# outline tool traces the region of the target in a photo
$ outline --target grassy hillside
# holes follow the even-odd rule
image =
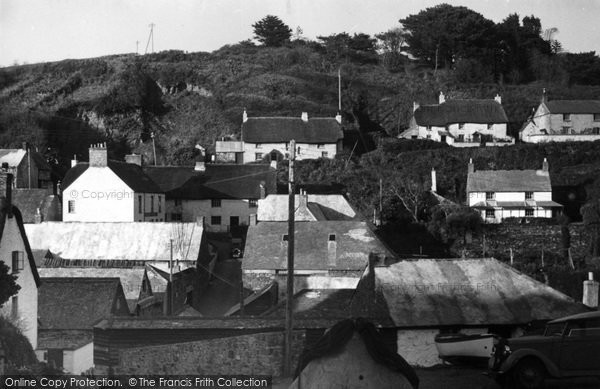
[[[397,134],[408,126],[413,102],[433,103],[441,89],[451,98],[490,98],[500,92],[513,130],[517,129],[538,101],[542,87],[546,87],[551,98],[598,98],[600,88],[546,84],[520,85],[474,84],[457,83],[452,71],[438,71],[435,78],[430,71],[408,63],[403,71],[392,73],[376,62],[349,58],[342,63],[336,62],[321,50],[308,44],[296,43],[289,47],[266,48],[243,43],[224,47],[212,53],[186,53],[171,51],[141,56],[125,55],[0,68],[0,147],[16,147],[26,140],[56,159],[64,170],[73,156],[86,160],[89,143],[108,141],[112,158],[119,158],[131,151],[141,152],[151,161],[151,133],[155,136],[159,164],[189,164],[194,146],[197,142],[212,151],[216,138],[239,134],[242,112],[245,107],[250,115],[297,115],[306,110],[310,116],[334,116],[337,111],[337,70],[342,69],[342,114],[347,128],[369,133]]]

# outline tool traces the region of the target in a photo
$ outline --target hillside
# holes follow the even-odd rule
[[[73,155],[85,161],[89,143],[107,141],[113,159],[132,151],[141,153],[152,162],[152,133],[155,134],[158,164],[190,164],[194,145],[198,142],[212,152],[216,138],[238,135],[243,109],[247,109],[249,115],[294,116],[306,111],[312,116],[334,116],[337,111],[337,70],[341,67],[342,89],[342,114],[347,129],[359,129],[362,133],[395,135],[408,126],[413,102],[433,103],[440,89],[450,98],[490,98],[500,92],[514,134],[538,101],[543,86],[548,90],[551,98],[598,98],[600,87],[541,84],[516,85],[459,83],[451,71],[438,71],[436,76],[418,64],[406,63],[401,71],[391,72],[376,60],[349,57],[341,64],[317,47],[299,42],[285,47],[271,48],[242,43],[226,46],[212,53],[188,53],[170,51],[141,56],[125,55],[0,68],[0,147],[17,147],[25,140],[57,159],[63,172]],[[371,137],[363,136],[359,150],[365,151]]]

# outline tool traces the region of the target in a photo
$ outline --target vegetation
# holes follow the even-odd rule
[[[280,20],[277,16],[268,15],[254,24],[253,25],[255,36],[257,40],[266,46],[271,47],[277,47],[281,46],[290,39],[291,33],[291,29]]]
[[[0,260],[0,308],[14,295],[18,293],[20,286],[16,282],[16,276],[9,273],[9,268],[4,262]]]

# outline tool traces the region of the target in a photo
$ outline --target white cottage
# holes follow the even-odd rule
[[[476,171],[471,159],[468,166],[467,187],[467,205],[479,211],[483,220],[488,223],[500,223],[505,218],[511,217],[532,218],[553,218],[553,211],[561,210],[562,206],[552,200],[552,191],[547,159],[544,159],[542,170],[484,170]]]

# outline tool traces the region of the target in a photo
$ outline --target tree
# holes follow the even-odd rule
[[[20,286],[16,282],[16,278],[13,274],[9,274],[9,268],[4,262],[0,260],[0,307],[1,307],[14,295],[20,290]]]
[[[591,237],[590,246],[590,252],[592,257],[596,257],[600,256],[600,200],[595,200],[587,203],[581,208],[581,212],[583,217],[583,221],[588,230]]]
[[[407,34],[405,30],[399,27],[397,27],[376,35],[378,42],[378,48],[381,52],[382,62],[385,68],[390,71],[398,71],[404,62],[405,57],[402,53],[402,50],[406,49],[406,42]]]
[[[268,15],[262,19],[253,24],[255,38],[264,45],[270,47],[277,47],[281,46],[290,39],[292,30],[276,16]]]

